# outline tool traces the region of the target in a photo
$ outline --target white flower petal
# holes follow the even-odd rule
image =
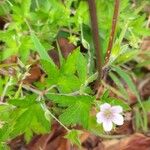
[[[118,114],[115,114],[112,119],[113,123],[117,125],[123,125],[124,120],[122,115]]]
[[[105,111],[106,109],[110,109],[111,107],[111,105],[107,103],[103,103],[105,104],[100,105],[100,109],[101,111]]]
[[[103,125],[104,131],[108,132],[112,130],[113,126],[112,122],[108,120],[107,120],[103,122]]]
[[[120,106],[112,106],[111,110],[115,113],[119,113],[123,112],[123,108]]]
[[[98,112],[100,113],[97,113],[96,118],[97,116],[97,121],[98,123],[102,123],[105,119],[105,117],[103,113],[102,112]]]

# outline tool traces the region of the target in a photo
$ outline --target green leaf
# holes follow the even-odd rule
[[[66,136],[65,134],[65,138],[69,139],[71,142],[71,143],[76,145],[80,147],[81,147],[81,143],[79,137],[81,133],[81,131],[77,130],[71,130]]]
[[[2,104],[4,105],[0,105],[0,115],[1,113],[0,117],[0,121],[4,122],[2,121],[6,122],[5,121],[7,122],[9,120],[10,114],[13,109],[12,106],[11,106],[7,104]]]
[[[88,84],[96,80],[98,76],[98,73],[94,73],[96,74],[91,75],[86,81]]]
[[[43,129],[42,132],[45,133],[49,132],[50,130],[50,122],[51,120],[46,118],[45,115],[46,110],[43,110],[42,106],[39,104],[35,104],[37,105],[33,106],[36,117],[38,122]]]
[[[89,114],[91,107],[91,105],[94,99],[94,97],[88,96],[82,96],[78,95],[74,96],[70,96],[54,94],[47,94],[48,98],[56,103],[60,104],[62,106],[68,106],[68,107],[59,117],[60,121],[66,125],[70,125],[79,124],[83,125],[83,127],[87,128],[88,124]]]
[[[31,2],[31,0],[23,0],[21,4],[22,10],[23,13],[25,17],[29,14]]]
[[[25,63],[28,59],[30,54],[30,50],[34,48],[32,48],[33,46],[33,42],[32,44],[31,37],[29,36],[24,36],[26,37],[22,37],[20,41],[21,45],[20,43],[19,50],[19,52],[18,52],[22,62]]]
[[[109,90],[106,90],[103,94],[101,98],[102,99],[107,99],[109,96]]]
[[[13,105],[17,107],[24,108],[26,108],[34,104],[35,102],[36,104],[35,98],[36,100],[36,96],[34,95],[31,95],[27,96],[25,98],[17,99],[10,99],[8,102],[8,103]]]
[[[45,113],[41,105],[42,104],[34,104],[25,109],[15,109],[14,111],[18,112],[14,115],[16,115],[16,119],[12,119],[15,121],[13,127],[14,128],[12,132],[11,131],[11,136],[15,137],[13,136],[19,135],[25,133],[26,140],[28,141],[30,140],[32,135],[33,135],[33,132],[37,134],[42,134],[46,133],[50,131],[50,120],[48,121],[45,117]],[[21,114],[20,112],[21,110]]]
[[[112,49],[111,56],[110,55],[110,60],[108,61],[112,62],[120,55],[121,47],[120,43],[117,41],[114,45]]]
[[[63,114],[60,115],[59,118],[62,123],[68,126],[71,125],[79,124],[83,126],[85,128],[89,127],[88,126],[89,113],[90,109],[90,104],[79,101],[77,102],[73,105],[72,105],[66,109],[63,113]]]
[[[6,48],[4,52],[2,54],[2,60],[4,60],[8,58],[13,55],[17,54],[18,53],[18,49],[16,48]]]
[[[51,63],[51,65],[55,66],[54,62],[53,61],[49,56],[42,44],[40,42],[36,35],[32,32],[31,34],[31,38],[33,42],[35,47],[35,51],[37,51],[39,53],[40,57],[40,59],[42,59],[47,61]]]
[[[133,82],[130,76],[124,71],[120,68],[118,67],[114,67],[113,65],[113,70],[117,72],[120,76],[121,77],[122,77],[127,84],[130,89],[135,95],[136,96],[139,103],[142,108],[144,115],[145,113],[145,108],[144,108],[142,103],[141,100],[141,99],[136,87]],[[147,120],[145,117],[144,123],[146,124]]]
[[[112,97],[110,97],[106,99],[101,99],[101,103],[108,103],[112,105],[116,105],[114,106],[118,105],[122,106],[124,110],[125,111],[129,111],[131,109],[127,103],[122,100]]]
[[[132,50],[130,49],[124,53],[120,54],[115,60],[114,63],[116,64],[120,64],[125,63],[129,61],[135,57],[136,57],[139,52],[138,50]]]
[[[109,75],[118,87],[120,91],[125,97],[125,99],[129,99],[129,97],[124,86],[123,85],[116,75],[114,73],[110,72]]]
[[[58,94],[54,93],[55,94],[50,93],[52,94],[47,94],[47,97],[54,102],[62,105],[63,106],[68,106],[73,105],[77,102],[80,101],[87,102],[91,103],[92,102],[94,98],[92,96],[80,95],[71,96],[69,95]]]
[[[31,129],[27,128],[25,131],[25,132],[24,136],[27,143],[29,143],[33,136],[33,133]]]
[[[84,93],[86,91],[88,84],[92,82],[97,79],[98,73],[96,73],[92,75],[88,78],[86,80],[84,83],[84,84],[81,85],[80,89],[80,93]]]
[[[25,132],[25,129],[27,129],[27,127],[30,127],[34,114],[34,110],[33,112],[32,109],[26,109],[17,119],[15,125],[15,127],[12,134],[15,135],[17,135]]]
[[[122,77],[130,89],[136,96],[139,100],[140,99],[137,89],[132,80],[130,76],[124,71],[120,68],[118,67],[113,67],[113,70],[118,73],[120,77]]]
[[[66,75],[70,75],[74,74],[77,68],[76,67],[77,61],[79,61],[78,56],[79,58],[79,49],[74,50],[71,54],[70,52],[70,54],[67,58],[66,63],[65,61],[61,69],[61,71],[64,72],[62,73]]]
[[[77,70],[79,78],[83,83],[86,79],[87,77],[87,62],[84,56],[80,53],[79,53],[78,57],[77,66]]]
[[[150,97],[147,101],[143,101],[142,103],[145,110],[145,111],[149,113],[150,111],[149,107],[150,109]],[[136,105],[140,108],[141,108],[141,105],[139,104]]]
[[[119,45],[121,45],[122,41],[124,38],[127,31],[129,25],[129,21],[125,22],[127,21],[124,22],[124,26],[123,31],[122,29],[119,37],[118,40]]]
[[[96,135],[100,135],[99,136],[103,133],[104,133],[104,131],[102,125],[103,124],[98,124],[96,120],[96,117],[94,116],[90,116],[89,118],[89,122],[88,129],[89,131]]]
[[[69,93],[79,90],[80,87],[82,83],[81,82],[79,79],[80,78],[78,78],[74,75],[70,75],[70,76],[68,75],[64,76],[66,75],[61,75],[58,80],[57,85],[58,83],[59,91],[62,93]]]
[[[75,96],[69,96],[58,94],[47,94],[47,97],[54,102],[60,104],[62,106],[69,106],[75,104],[78,98]]]
[[[1,129],[0,127],[0,146],[2,142],[4,144],[3,142],[7,140],[8,140],[9,136],[9,127],[10,125],[9,124],[5,124]]]
[[[52,64],[51,62],[44,60],[39,61],[41,62],[42,68],[47,74],[49,79],[54,80],[56,80],[57,79],[59,75],[59,71],[57,66]]]
[[[0,16],[4,16],[8,14],[11,9],[9,3],[5,1],[2,3],[1,2],[0,9]]]

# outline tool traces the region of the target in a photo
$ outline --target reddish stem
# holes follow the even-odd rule
[[[111,52],[113,46],[114,36],[115,38],[115,33],[117,22],[119,11],[120,0],[115,0],[114,8],[114,12],[112,21],[111,34],[110,34],[108,46],[105,59],[105,64],[107,64],[109,60]]]
[[[105,59],[105,64],[107,64],[109,60],[111,52],[113,46],[114,36],[115,38],[115,33],[117,22],[118,17],[119,13],[119,10],[120,0],[115,0],[114,8],[114,12],[112,21],[111,34],[110,34],[108,46]],[[96,99],[99,99],[101,92],[102,88],[102,84],[98,89],[96,96]]]

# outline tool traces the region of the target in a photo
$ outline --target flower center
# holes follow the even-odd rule
[[[108,119],[112,118],[112,112],[109,110],[105,110],[104,113],[105,117]]]

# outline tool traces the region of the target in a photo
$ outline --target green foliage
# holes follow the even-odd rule
[[[142,107],[141,104],[136,104],[134,108],[135,112],[135,121],[134,119],[135,123],[135,126],[137,131],[140,131],[142,127],[142,131],[147,132],[148,130],[148,119],[147,117],[149,113],[150,103],[150,99],[149,99],[146,101],[140,102],[142,103]],[[143,113],[143,109],[144,107],[144,111]]]
[[[40,59],[47,60],[45,61],[50,61],[51,64],[54,65],[53,61],[51,59],[45,49],[42,45],[39,40],[33,32],[31,36],[33,42],[35,46],[35,50],[39,53],[40,57]]]
[[[5,115],[1,116],[1,122],[2,120],[4,124],[1,129],[2,130],[0,136],[1,142],[4,138],[6,141],[6,139],[15,137],[17,135],[25,134],[25,138],[28,143],[31,139],[33,135],[33,133],[39,134],[44,133],[46,133],[50,131],[50,120],[47,120],[45,117],[45,111],[44,111],[42,106],[42,102],[40,102],[36,101],[36,99],[35,95],[31,96],[28,96],[23,99],[13,99],[9,100],[9,106],[8,104],[0,107],[0,112],[2,113],[3,111]],[[9,124],[11,124],[11,127],[9,127]],[[3,133],[4,131],[5,133],[5,134]]]
[[[72,144],[75,144],[80,147],[81,145],[80,141],[79,136],[81,133],[80,131],[76,130],[71,130],[66,136],[65,134],[65,138],[66,138],[70,140]]]
[[[47,81],[48,85],[52,85],[53,84],[57,85],[60,92],[65,93],[77,91],[79,88],[80,90],[81,85],[85,83],[88,77],[87,74],[87,64],[86,60],[83,55],[79,50],[80,49],[75,49],[73,53],[69,55],[65,61],[63,63],[60,69],[59,70],[57,66],[54,66],[49,62],[41,60],[41,63],[44,70],[47,74],[48,76]],[[80,57],[80,63],[78,60]],[[82,70],[81,68],[82,66]]]
[[[146,101],[144,101],[142,102],[143,106],[144,107],[146,112],[149,113],[150,109],[149,111],[150,105],[150,98]],[[141,110],[141,108],[140,104],[137,104],[137,108],[138,106]]]
[[[125,99],[129,99],[129,97],[125,89],[125,88],[121,82],[116,75],[112,72],[110,72],[109,75],[115,83],[119,89],[122,94],[122,96],[123,94]]]
[[[17,118],[14,127],[15,125],[15,129],[12,131],[12,135],[20,134],[22,133],[26,133],[24,134],[28,137],[28,135],[32,135],[32,132],[39,134],[42,133],[46,133],[50,131],[50,125],[49,121],[45,118],[44,113],[44,112],[41,107],[41,105],[37,104],[31,106],[30,107],[23,111],[23,113],[21,113],[21,115]],[[27,140],[29,141],[30,140],[29,137]],[[23,122],[25,123],[22,123]]]
[[[89,114],[91,107],[92,101],[93,103],[94,98],[90,96],[69,96],[53,94],[48,94],[50,95],[47,95],[49,99],[56,103],[58,103],[60,106],[67,107],[62,113],[59,117],[61,122],[68,126],[71,125],[80,124],[85,128],[89,127],[88,126]]]
[[[93,111],[94,104],[110,103],[112,105],[119,105],[123,107],[124,111],[129,111],[130,107],[124,101],[117,98],[109,97],[109,93],[105,92],[102,96],[100,101],[95,100],[93,84],[97,78],[97,74],[95,64],[95,52],[92,40],[89,10],[86,0],[65,0],[64,3],[60,0],[4,0],[0,2],[0,20],[6,22],[5,26],[0,31],[0,63],[0,73],[4,74],[0,78],[0,99],[2,99],[0,103],[0,149],[7,149],[5,146],[8,140],[13,138],[19,135],[24,134],[26,140],[28,143],[35,134],[44,134],[50,132],[51,125],[54,120],[60,123],[69,132],[65,137],[70,140],[73,144],[80,146],[79,136],[81,132],[74,130],[74,126],[79,125],[97,135],[103,134],[103,128],[97,124],[95,115],[93,115]],[[146,20],[146,16],[142,11],[146,3],[137,2],[139,7],[133,8],[130,0],[121,0],[120,13],[117,26],[116,34],[113,47],[108,65],[112,70],[109,74],[112,80],[114,81],[126,101],[129,97],[122,80],[136,96],[139,102],[138,109],[136,116],[137,125],[140,129],[140,123],[144,121],[142,126],[145,130],[147,124],[146,119],[140,117],[142,113],[147,113],[149,106],[149,101],[142,103],[136,87],[130,75],[120,66],[139,56],[141,52],[139,47],[141,37],[150,35],[150,30],[145,28]],[[114,0],[96,0],[97,13],[99,25],[99,35],[103,52],[103,61],[106,51],[111,28],[112,15],[114,7]],[[24,80],[29,74],[29,65],[32,69],[34,65],[38,66],[43,72],[41,81],[34,82],[30,85],[25,85]],[[70,44],[73,44],[77,47],[65,58],[63,58],[63,51],[57,41],[61,37],[69,40]],[[59,56],[60,66],[57,66],[48,53],[53,49]],[[12,56],[17,56],[17,62],[13,63],[8,59]],[[142,63],[136,66],[141,67],[150,63],[142,59]],[[15,72],[12,76],[10,69]]]
[[[101,105],[103,103],[108,103],[112,105],[118,105],[122,106],[123,110],[125,111],[129,111],[130,109],[129,105],[125,102],[123,100],[112,97],[109,97],[108,93],[109,94],[107,90],[102,96],[100,100]]]
[[[120,67],[113,66],[113,71],[115,71],[125,82],[132,93],[136,96],[138,103],[138,104],[141,109],[141,111],[139,111],[139,108],[136,108],[135,117],[135,123],[138,130],[141,128],[142,128],[142,129],[145,133],[148,129],[147,111],[145,108],[144,104],[141,99],[140,95],[133,81],[132,80],[132,79],[128,73],[120,68]],[[117,79],[117,82],[116,82],[118,85],[119,80],[118,82],[118,78],[116,78],[115,79],[113,75],[112,77],[112,74],[110,75],[113,80],[116,81],[116,79]],[[121,87],[123,91],[125,90],[124,87]],[[119,85],[120,87],[120,82]]]
[[[95,116],[91,116],[89,119],[89,121],[88,130],[94,134],[100,136],[104,133],[103,129],[102,124],[97,124]]]
[[[12,16],[12,21],[8,27],[4,32],[4,35],[9,38],[8,33],[13,31],[13,42],[6,43],[7,48],[8,50],[4,52],[6,54],[2,57],[5,59],[14,54],[18,54],[19,50],[18,49],[22,43],[26,42],[22,40],[25,34],[29,32],[27,25],[27,21],[33,31],[39,32],[38,37],[46,49],[47,50],[50,48],[52,43],[55,39],[58,33],[58,28],[64,27],[68,27],[68,28],[72,27],[72,30],[78,33],[82,24],[83,30],[88,27],[89,29],[89,23],[90,23],[89,19],[88,8],[86,1],[67,1],[65,6],[60,1],[51,0],[45,1],[37,0],[36,2],[33,0],[21,0],[19,1],[15,0],[10,1],[12,2],[3,1],[1,7],[2,7],[2,11],[1,15],[4,15],[12,11],[11,18]],[[145,20],[145,15],[139,15],[139,11],[143,8],[146,3],[144,3],[141,7],[134,10],[132,8],[129,0],[121,1],[119,22],[116,36],[117,35],[116,39],[120,39],[119,40],[120,51],[125,44],[122,41],[124,38],[129,41],[129,45],[134,49],[138,49],[137,45],[138,45],[141,35],[150,35],[150,31],[144,28]],[[99,20],[99,26],[101,33],[100,33],[104,54],[106,49],[108,41],[105,39],[108,39],[110,31],[113,8],[113,1],[106,2],[101,0],[97,0],[97,12]],[[31,44],[30,46],[23,49],[25,50],[20,52],[26,53],[26,60],[28,56],[27,53],[29,54],[30,50],[34,50],[34,48]],[[71,10],[70,9],[72,5],[76,11],[75,15],[70,17]],[[125,56],[121,56],[121,58],[115,63],[119,63],[125,60]],[[132,52],[128,54],[129,60],[134,56]],[[13,49],[9,44],[14,42]],[[128,46],[127,51],[128,53],[131,50]],[[125,26],[124,30],[122,30],[122,26]],[[91,46],[91,38],[89,42]],[[49,58],[46,55],[45,59]]]
[[[140,99],[140,97],[138,93],[137,89],[132,80],[130,76],[124,71],[120,68],[118,67],[114,67],[113,69],[116,73],[117,71],[117,73],[126,83],[131,91],[135,94],[138,99],[139,101]]]

